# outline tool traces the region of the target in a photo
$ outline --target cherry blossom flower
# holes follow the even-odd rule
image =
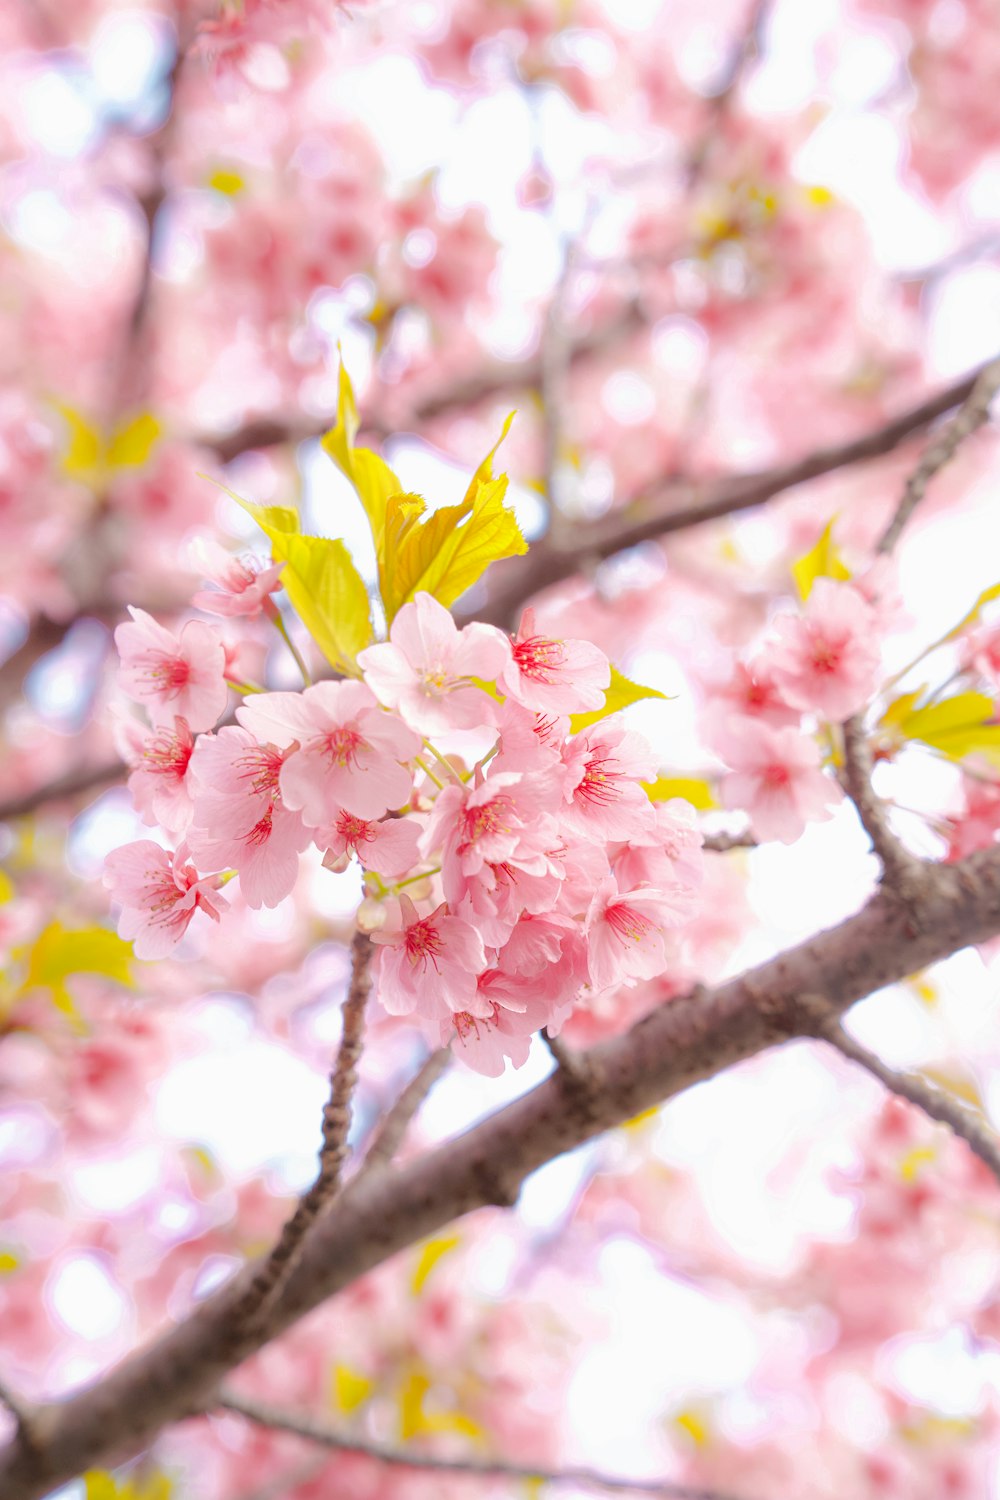
[[[162,727],[151,732],[130,715],[116,714],[115,719],[115,738],[120,755],[132,769],[128,784],[135,806],[147,824],[158,824],[168,831],[178,835],[183,834],[190,824],[192,812],[189,772],[195,742],[187,721],[175,717],[172,728]]]
[[[382,712],[371,690],[363,682],[322,682],[300,693],[282,692],[255,695],[237,709],[238,720],[260,740],[295,751],[283,760],[279,783],[285,806],[301,813],[305,823],[312,828],[331,826],[344,808],[364,820],[380,818],[388,809],[401,807],[411,796],[412,774],[403,764],[421,749],[418,736],[393,715]]]
[[[494,681],[501,674],[511,655],[506,637],[492,626],[475,622],[459,630],[449,612],[429,594],[420,591],[412,602],[400,609],[391,626],[389,642],[368,647],[357,656],[366,681],[381,702],[399,711],[407,723],[422,734],[433,735],[449,729],[476,728],[490,721],[493,701],[472,680]]]
[[[875,615],[860,594],[849,585],[820,577],[815,583],[802,616],[782,616],[775,624],[776,639],[768,654],[774,680],[787,701],[799,710],[815,712],[828,719],[841,721],[862,708],[877,688],[880,659]]]
[[[542,876],[548,868],[547,851],[557,840],[556,820],[545,812],[556,803],[559,789],[554,777],[537,774],[529,780],[515,772],[498,772],[469,787],[447,786],[439,793],[430,816],[426,834],[427,848],[442,848],[442,883],[447,901],[457,906],[472,883],[491,867],[503,866],[508,872],[516,869]]]
[[[569,717],[562,715],[548,715],[525,709],[511,698],[507,698],[496,710],[496,722],[499,737],[495,768],[527,773],[543,767],[551,767],[559,763],[561,747],[569,733]]]
[[[434,1022],[454,1012],[466,1011],[485,1016],[491,1013],[489,1006],[477,998],[477,975],[487,967],[483,940],[472,925],[460,917],[449,914],[444,903],[426,917],[420,917],[412,901],[405,894],[398,898],[398,918],[372,934],[372,941],[381,946],[375,962],[379,979],[378,996],[384,1008],[393,1016],[418,1012],[426,1019]]]
[[[217,922],[229,903],[216,892],[221,881],[218,876],[200,876],[194,866],[185,862],[180,849],[175,854],[150,840],[140,840],[111,851],[105,862],[104,885],[122,906],[118,929],[121,938],[134,941],[135,956],[144,960],[162,958],[174,948],[184,934],[196,910],[200,909]]]
[[[194,733],[213,727],[225,710],[229,692],[224,677],[225,649],[215,630],[196,620],[184,624],[178,638],[144,611],[130,606],[131,622],[118,625],[114,638],[121,658],[120,680],[126,694],[145,705],[155,725],[172,725],[176,718],[183,718]]]
[[[652,828],[654,821],[652,806],[639,781],[652,779],[655,771],[651,749],[641,736],[626,729],[617,715],[582,730],[563,749],[566,777],[562,815],[567,826],[580,836],[600,841],[629,839],[638,832]]]
[[[807,823],[829,819],[832,807],[843,797],[838,784],[820,770],[820,752],[812,738],[792,728],[775,729],[757,720],[731,720],[728,737],[718,748],[734,769],[721,780],[720,795],[725,808],[746,810],[757,838],[792,843],[801,835]]]
[[[327,849],[327,862],[334,868],[351,854],[356,854],[363,867],[387,879],[398,879],[416,867],[419,858],[420,828],[413,819],[392,817],[379,820],[365,820],[343,809],[330,829],[316,830],[314,837],[317,844]]]
[[[697,902],[697,893],[703,879],[702,837],[692,805],[679,797],[654,805],[655,824],[652,830],[636,833],[629,844],[619,851],[614,860],[615,876],[623,887],[647,885],[658,888],[672,901],[678,914],[692,915]]]
[[[225,617],[254,617],[266,608],[270,594],[281,587],[280,575],[285,563],[263,565],[256,558],[244,559],[229,552],[213,539],[200,537],[191,550],[202,573],[216,587],[198,591],[192,598],[192,605],[209,613]]]
[[[586,641],[556,639],[537,633],[535,610],[528,607],[523,613],[517,634],[512,640],[510,658],[498,679],[498,688],[525,707],[548,715],[600,709],[605,703],[605,691],[610,683],[610,665],[606,656],[599,648]]]
[[[238,872],[243,896],[251,908],[274,907],[291,892],[298,874],[299,855],[312,840],[300,816],[283,805],[279,779],[286,755],[272,746],[260,746],[246,729],[227,725],[215,735],[200,736],[191,767],[194,790],[194,817],[187,844],[198,863],[211,868],[233,868]]]
[[[629,979],[652,979],[663,973],[667,966],[667,953],[664,929],[678,925],[680,921],[669,900],[662,892],[649,888],[620,891],[614,877],[609,877],[598,887],[588,910],[585,927],[588,944],[590,978],[594,988],[600,990]]]

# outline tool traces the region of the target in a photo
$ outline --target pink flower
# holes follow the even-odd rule
[[[569,734],[569,716],[541,714],[524,708],[511,698],[507,698],[496,710],[496,723],[499,735],[499,747],[494,768],[529,773],[543,767],[551,767],[559,763],[561,746]]]
[[[291,892],[298,873],[299,855],[312,840],[299,815],[284,806],[280,789],[280,776],[285,756],[278,748],[259,745],[245,728],[231,726],[199,739],[191,766],[194,789],[194,821],[187,838],[192,856],[202,864],[215,869],[233,868],[238,872],[245,901],[252,909],[273,908]]]
[[[184,718],[195,733],[213,727],[225,710],[229,692],[224,677],[225,649],[214,629],[196,620],[183,625],[179,638],[140,609],[129,606],[132,622],[118,625],[114,638],[121,658],[120,680],[126,694],[145,705],[155,725],[172,725],[176,718]]]
[[[474,928],[460,917],[448,914],[444,903],[428,916],[421,919],[410,899],[403,894],[399,899],[399,920],[372,934],[372,940],[381,947],[377,957],[380,1001],[387,1012],[398,1016],[418,1012],[426,1019],[434,1022],[460,1010],[482,1015],[490,1014],[489,1007],[477,998],[477,977],[487,964],[482,939]]]
[[[411,818],[387,818],[380,821],[364,820],[343,809],[330,829],[316,831],[314,842],[327,848],[327,862],[337,862],[352,853],[356,854],[363,867],[387,879],[397,879],[415,868],[419,859],[420,828]]]
[[[876,620],[872,609],[850,585],[823,578],[816,580],[802,616],[782,616],[775,624],[776,640],[769,653],[769,663],[774,680],[787,701],[799,710],[815,712],[828,719],[841,721],[861,709],[877,689],[880,660]]]
[[[194,738],[184,718],[174,718],[172,730],[165,727],[150,732],[130,716],[123,715],[116,718],[116,742],[123,759],[133,768],[128,783],[134,804],[147,824],[158,824],[168,831],[179,835],[185,832],[191,820],[192,806],[188,773],[194,747]]]
[[[668,965],[664,929],[678,925],[678,920],[669,900],[662,892],[648,888],[620,891],[614,877],[608,877],[598,888],[588,910],[585,927],[589,948],[589,968],[591,984],[598,990],[608,988],[628,979],[652,979],[662,974]]]
[[[196,910],[200,908],[216,922],[228,904],[217,892],[219,876],[201,877],[192,865],[181,862],[181,855],[164,849],[150,840],[140,840],[112,851],[105,860],[104,885],[122,906],[118,929],[122,939],[133,940],[137,958],[147,960],[165,957],[183,936]]]
[[[652,886],[668,894],[678,914],[691,914],[695,905],[694,895],[703,881],[702,837],[692,805],[680,798],[673,798],[666,802],[654,804],[655,824],[653,830],[636,834],[630,843],[617,854],[614,864],[616,878],[622,886]]]
[[[1000,628],[994,623],[970,632],[961,643],[960,648],[962,665],[982,676],[993,690],[1000,688]]]
[[[511,1009],[498,997],[504,978],[496,969],[481,975],[477,1010],[459,1012],[439,1024],[438,1040],[445,1045],[451,1042],[464,1063],[477,1073],[489,1077],[502,1076],[508,1058],[516,1069],[524,1065],[529,1055],[532,1036],[546,1024],[546,1012],[537,1003],[522,1009]]]
[[[492,885],[492,867],[502,866],[509,871],[518,869],[530,874],[544,875],[548,868],[547,850],[557,841],[557,825],[548,810],[558,806],[559,787],[553,776],[537,773],[530,780],[512,771],[496,773],[472,787],[446,786],[437,796],[426,833],[428,848],[442,847],[442,884],[446,898],[455,905],[462,900],[472,882],[486,875]]]
[[[207,612],[225,617],[254,617],[266,607],[269,595],[281,587],[280,575],[285,563],[263,565],[256,558],[244,559],[233,555],[212,539],[199,538],[192,549],[199,568],[215,588],[199,591],[192,598],[192,605]]]
[[[784,698],[775,676],[773,662],[764,657],[748,663],[737,662],[729,680],[711,689],[711,696],[705,712],[705,731],[711,741],[717,732],[724,729],[731,716],[759,718],[776,727],[782,727],[799,724],[801,715],[798,709],[791,708]]]
[[[301,812],[305,823],[313,828],[333,825],[344,808],[364,820],[380,818],[388,809],[405,805],[412,790],[412,774],[402,763],[418,753],[421,740],[395,716],[381,711],[370,688],[357,681],[323,682],[298,693],[284,692],[255,695],[238,708],[237,717],[258,739],[295,751],[284,759],[279,780],[285,807]]]
[[[718,748],[734,770],[721,781],[721,799],[726,808],[747,811],[755,836],[791,844],[800,836],[808,822],[826,820],[842,795],[840,787],[820,769],[820,752],[811,738],[792,728],[775,729],[757,720],[731,720],[727,740]]]
[[[563,758],[567,774],[564,792],[563,820],[570,829],[583,837],[601,842],[608,840],[629,840],[637,833],[652,828],[654,821],[652,806],[639,780],[651,780],[654,774],[654,763],[651,749],[642,737],[624,728],[620,718],[614,716],[579,732],[564,748]]]
[[[604,706],[606,690],[610,683],[610,664],[602,651],[587,641],[554,639],[537,633],[534,609],[528,608],[523,613],[517,634],[512,640],[510,658],[498,679],[498,688],[527,708],[548,714],[570,713],[598,709]]]
[[[369,646],[357,656],[366,681],[382,703],[397,710],[415,730],[429,735],[450,729],[475,728],[492,722],[495,711],[493,700],[471,679],[496,680],[509,659],[510,650],[506,637],[492,626],[475,622],[459,630],[448,610],[423,591],[399,611],[390,629],[390,642]]]

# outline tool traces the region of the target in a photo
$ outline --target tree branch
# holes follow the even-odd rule
[[[319,1304],[393,1255],[479,1206],[512,1204],[525,1178],[544,1163],[741,1060],[794,1036],[815,1035],[815,1021],[799,1002],[803,993],[817,995],[833,1014],[917,970],[1000,933],[1000,849],[992,848],[950,865],[930,866],[918,923],[901,903],[879,890],[856,915],[736,979],[666,1003],[626,1033],[585,1054],[601,1069],[601,1092],[584,1100],[567,1091],[557,1074],[461,1135],[398,1169],[372,1173],[330,1213],[321,1216],[306,1235],[300,1257],[269,1316],[269,1336],[275,1336]],[[252,1266],[196,1306],[189,1316],[75,1396],[39,1411],[34,1426],[40,1445],[32,1452],[17,1438],[0,1455],[0,1492],[6,1500],[35,1500],[88,1467],[105,1465],[147,1446],[164,1426],[209,1402],[226,1372],[260,1345],[256,1337],[234,1352],[225,1335],[233,1309],[257,1271]]]
[[[964,441],[988,420],[992,401],[1000,388],[1000,355],[981,368],[969,393],[951,419],[929,443],[916,467],[907,480],[898,508],[879,541],[876,549],[879,554],[888,554],[894,547],[914,510],[924,497],[929,483],[953,458]]]
[[[364,1456],[384,1465],[442,1474],[452,1474],[526,1482],[535,1480],[554,1485],[572,1485],[613,1493],[631,1493],[662,1497],[666,1500],[726,1500],[718,1492],[667,1480],[630,1479],[603,1473],[588,1467],[573,1466],[557,1469],[519,1464],[499,1459],[440,1457],[404,1449],[342,1432],[307,1413],[290,1411],[227,1391],[218,1402],[219,1406],[259,1425],[290,1433],[333,1450]]]
[[[352,966],[348,991],[342,1006],[342,1034],[330,1081],[330,1094],[323,1113],[319,1168],[316,1179],[285,1224],[276,1244],[255,1270],[254,1275],[233,1308],[230,1321],[231,1339],[235,1349],[243,1346],[249,1337],[258,1338],[268,1326],[268,1316],[300,1259],[307,1233],[320,1215],[336,1200],[348,1151],[348,1136],[351,1120],[351,1106],[364,1039],[365,1010],[372,986],[370,969],[374,950],[367,934],[357,930],[352,941]]]
[[[1000,1140],[979,1112],[919,1073],[895,1071],[849,1034],[834,1017],[817,1026],[817,1035],[847,1058],[873,1075],[890,1091],[915,1105],[931,1118],[946,1125],[967,1144],[1000,1183]]]
[[[352,1191],[364,1175],[388,1166],[395,1155],[413,1118],[438,1079],[452,1062],[449,1048],[440,1048],[429,1055],[376,1128],[358,1170],[344,1191]]]
[[[845,790],[854,804],[863,827],[881,864],[883,879],[887,886],[902,898],[911,902],[919,899],[927,867],[903,845],[891,828],[888,805],[875,793],[872,785],[873,759],[862,717],[856,714],[842,725],[844,757],[842,780]]]

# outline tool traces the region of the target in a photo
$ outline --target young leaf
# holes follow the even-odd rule
[[[351,669],[359,651],[372,642],[372,631],[368,593],[343,541],[302,535],[296,532],[268,530],[274,560],[285,562],[281,580],[298,615],[330,664],[343,669]]]
[[[921,708],[914,707],[920,692],[904,695],[889,706],[881,721],[882,726],[895,728],[907,739],[920,741],[956,761],[974,753],[980,753],[995,761],[1000,760],[1000,724],[994,722],[996,710],[993,700],[984,693],[967,692]]]
[[[809,551],[792,564],[791,570],[800,598],[804,601],[808,599],[817,578],[824,577],[842,581],[849,579],[851,575],[832,539],[832,531],[836,517],[830,520],[815,544]]]
[[[421,1248],[417,1263],[411,1278],[411,1290],[414,1296],[418,1296],[434,1268],[441,1259],[456,1248],[462,1241],[458,1234],[445,1236],[437,1237],[425,1241]]]
[[[461,504],[440,509],[425,519],[416,508],[417,497],[404,497],[409,506],[393,509],[393,524],[400,523],[391,540],[387,531],[384,597],[388,619],[420,591],[426,591],[448,607],[476,582],[492,562],[526,553],[527,547],[514,515],[503,503],[507,485],[506,475],[493,479],[476,481]]]
[[[27,958],[27,971],[19,992],[24,995],[35,989],[47,989],[55,1006],[71,1019],[79,1019],[66,982],[71,976],[82,973],[98,974],[126,987],[133,987],[132,964],[134,959],[131,945],[106,928],[97,925],[79,929],[67,929],[59,921],[53,921],[39,934],[33,945],[16,951],[15,956]]]
[[[633,703],[646,699],[655,698],[665,700],[669,696],[657,689],[640,685],[627,678],[612,665],[610,682],[607,692],[604,706],[596,710],[571,716],[570,723],[571,733],[575,733],[617,712]]]
[[[322,448],[353,484],[365,510],[372,532],[381,569],[387,503],[390,497],[403,489],[399,479],[381,457],[370,450],[354,448],[354,441],[360,426],[360,422],[352,385],[342,362],[339,374],[337,424],[325,434],[321,441]]]
[[[696,810],[705,811],[716,809],[720,806],[709,781],[699,778],[678,778],[658,777],[654,782],[642,784],[651,801],[656,802],[664,801],[677,797],[688,801]]]

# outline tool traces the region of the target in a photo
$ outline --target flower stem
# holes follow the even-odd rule
[[[312,680],[307,667],[301,655],[295,645],[288,631],[283,618],[279,610],[275,609],[274,613],[270,615],[279,633],[282,637],[302,675],[305,686],[312,686]]]

